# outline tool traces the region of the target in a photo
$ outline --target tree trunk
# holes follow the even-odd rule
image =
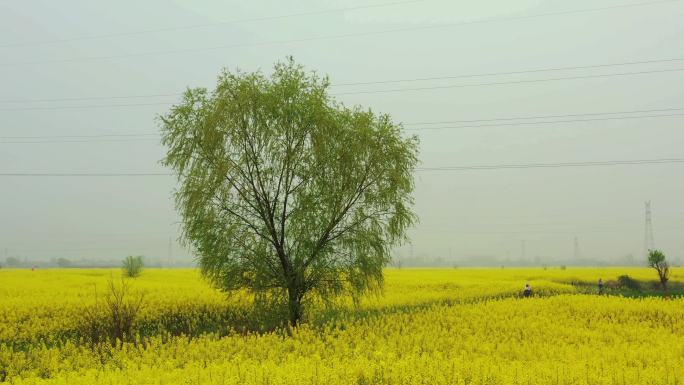
[[[289,321],[292,327],[296,327],[301,319],[302,313],[302,306],[300,292],[299,288],[295,285],[288,288],[288,301],[289,317]]]
[[[666,278],[667,272],[663,269],[657,269],[657,270],[662,288],[665,293],[667,290],[667,276]]]

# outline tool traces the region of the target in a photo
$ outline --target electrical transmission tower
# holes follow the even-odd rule
[[[578,261],[579,260],[581,256],[580,252],[579,243],[578,237],[574,237],[574,261]]]
[[[651,202],[647,201],[645,204],[645,224],[644,247],[644,256],[647,257],[649,250],[655,249],[655,245],[653,233],[652,223],[652,219]]]

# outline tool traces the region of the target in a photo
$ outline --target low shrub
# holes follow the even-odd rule
[[[113,346],[121,346],[126,342],[134,342],[139,319],[139,314],[144,301],[141,293],[136,294],[132,293],[127,283],[122,280],[121,285],[115,285],[113,281],[109,281],[107,293],[102,301],[96,296],[96,301],[94,305],[83,309],[79,325],[82,338],[93,346],[108,342]]]
[[[642,289],[640,283],[636,280],[627,275],[623,275],[619,276],[617,281],[620,288],[626,288],[630,290],[638,290]]]

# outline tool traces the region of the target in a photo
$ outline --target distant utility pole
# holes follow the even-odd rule
[[[168,249],[168,263],[169,267],[171,267],[172,257],[173,256],[172,251],[173,253],[172,246],[172,238],[173,237],[169,236]]]
[[[410,258],[413,258],[414,256],[414,247],[412,243],[410,245]]]
[[[523,261],[526,257],[526,240],[521,240],[521,258]]]
[[[645,205],[645,223],[644,246],[644,257],[647,257],[649,250],[655,249],[655,245],[653,233],[652,223],[652,219],[651,202],[646,200]]]
[[[579,260],[581,255],[580,254],[579,244],[578,237],[574,237],[574,260],[577,261]]]

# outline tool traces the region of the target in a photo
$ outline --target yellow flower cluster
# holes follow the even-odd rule
[[[384,293],[364,298],[359,305],[343,301],[335,311],[314,305],[308,309],[308,323],[288,335],[283,331],[263,334],[210,332],[197,337],[152,335],[142,343],[96,348],[63,338],[49,336],[64,334],[76,327],[77,313],[94,301],[93,287],[103,291],[113,271],[99,270],[0,271],[0,379],[10,384],[270,384],[543,384],[631,384],[682,384],[684,377],[684,299],[632,298],[579,294],[572,282],[594,283],[600,277],[607,281],[625,273],[637,279],[653,280],[653,273],[645,269],[504,269],[417,269],[387,270]],[[226,297],[203,282],[194,270],[147,270],[132,284],[135,290],[146,294],[142,318],[150,321],[176,313],[186,319],[204,315],[207,307],[214,309],[243,308],[248,304],[245,296]],[[520,299],[519,294],[525,282],[530,282],[537,297]],[[672,281],[682,281],[684,277],[674,275]]]

